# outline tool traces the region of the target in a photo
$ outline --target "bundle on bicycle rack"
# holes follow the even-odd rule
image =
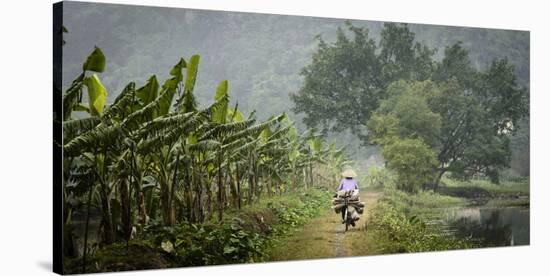
[[[340,213],[345,205],[346,198],[348,203],[348,212],[354,220],[359,219],[359,214],[363,214],[365,204],[359,200],[358,194],[353,190],[348,190],[344,191],[338,191],[332,200],[332,208],[336,213]]]

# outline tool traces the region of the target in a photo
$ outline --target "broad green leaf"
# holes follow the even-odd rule
[[[71,113],[75,105],[81,104],[81,96],[84,76],[86,75],[82,72],[72,83],[70,88],[66,90],[65,94],[63,97],[63,119],[66,120],[70,119]]]
[[[226,80],[224,80],[219,83],[216,91],[215,98],[216,101],[220,100],[226,96],[227,95],[228,85],[228,81]]]
[[[199,55],[193,55],[189,60],[186,67],[187,68],[186,73],[185,85],[181,100],[177,102],[179,102],[179,110],[182,112],[186,112],[195,111],[197,106],[195,100],[193,93],[197,74],[200,57]]]
[[[90,114],[93,116],[101,115],[106,101],[107,93],[105,88],[100,81],[96,74],[95,74],[90,77],[84,78],[84,83],[87,88],[88,92],[89,102]]]
[[[186,75],[185,86],[185,92],[188,93],[192,93],[194,89],[198,68],[200,57],[199,55],[193,55],[190,59],[188,64],[187,65]]]
[[[288,136],[291,142],[296,142],[298,137],[297,131],[293,121],[287,116],[284,116],[282,119],[282,124],[286,127],[290,127],[288,131]]]
[[[228,120],[229,118],[231,122],[242,122],[244,119],[244,115],[238,109],[234,109],[232,108],[228,110]]]
[[[289,161],[293,162],[297,160],[299,158],[300,154],[301,153],[297,150],[292,150],[289,154]]]
[[[170,75],[174,76],[178,76],[182,75],[182,70],[184,67],[185,69],[187,65],[184,59],[182,58],[180,58],[179,62],[171,69],[170,74]]]
[[[172,243],[169,241],[163,241],[161,244],[161,248],[168,253],[170,253],[174,251],[174,247]]]
[[[266,128],[262,130],[259,137],[262,144],[264,144],[268,142],[270,136],[274,134],[273,133],[269,127],[266,127]]]
[[[100,49],[101,48],[95,47],[93,51],[87,58],[83,65],[83,71],[92,71],[100,73],[104,71],[106,60],[104,55]]]
[[[224,254],[226,254],[227,255],[237,251],[237,248],[229,245],[226,245],[224,248],[224,252],[223,250]]]
[[[141,100],[143,105],[146,105],[153,101],[153,100],[157,98],[159,85],[156,76],[153,75],[148,79],[147,83],[136,91],[136,96]]]
[[[179,83],[183,80],[182,71],[186,66],[186,63],[182,57],[180,60],[170,71],[171,78],[167,79],[163,85],[164,90],[165,89],[167,88],[176,89],[178,84]]]
[[[317,153],[321,151],[321,143],[320,139],[316,138],[309,140],[308,143],[310,147],[310,149],[313,153]]]
[[[188,145],[192,145],[197,144],[198,140],[197,136],[193,133],[191,133],[187,138],[187,143]]]
[[[228,110],[228,95],[227,97],[228,84],[227,80],[225,80],[220,82],[217,88],[215,96],[215,101],[220,103],[214,111],[213,109],[212,116],[212,121],[216,123],[222,124],[226,123],[226,121]]]
[[[155,117],[161,116],[167,114],[169,110],[172,100],[177,90],[169,88],[165,92],[160,95],[158,100],[159,100],[158,110],[155,111]]]
[[[89,114],[90,110],[89,107],[85,105],[82,104],[78,104],[73,107],[73,111],[77,111],[88,112]]]

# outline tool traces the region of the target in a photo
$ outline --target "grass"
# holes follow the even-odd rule
[[[323,258],[334,256],[335,249],[334,248],[336,242],[335,227],[339,224],[338,216],[329,207],[327,199],[327,206],[320,216],[312,220],[307,224],[289,233],[285,237],[275,241],[273,248],[267,252],[268,257],[265,261],[278,261],[297,260]]]
[[[364,231],[369,229],[365,223],[367,220],[371,209],[375,207],[379,198],[383,195],[383,190],[379,188],[375,189],[371,188],[361,188],[361,192],[360,199],[366,203],[365,212],[355,227],[344,233],[340,215],[335,213],[329,207],[328,200],[326,206],[319,216],[315,218],[305,225],[276,242],[271,250],[266,253],[270,256],[267,261],[301,260],[304,259],[313,259],[346,256],[361,256],[379,254],[380,252],[377,247],[376,237],[369,231]]]
[[[442,186],[450,188],[461,188],[465,189],[472,188],[482,189],[488,192],[493,196],[500,195],[529,195],[530,189],[529,178],[522,179],[521,181],[510,181],[504,180],[499,184],[495,184],[485,179],[475,179],[468,181],[462,181],[449,178],[445,177],[442,181]]]
[[[386,188],[385,195],[382,201],[391,205],[398,211],[408,216],[421,216],[425,218],[429,217],[438,211],[438,209],[451,207],[462,206],[466,204],[466,200],[462,198],[439,194],[432,191],[420,191],[415,194],[411,194],[391,188]]]
[[[352,229],[352,231],[346,232],[343,238],[343,246],[346,248],[348,256],[359,256],[383,254],[383,249],[379,240],[380,235],[376,233],[375,229],[368,224],[369,219],[373,211],[376,207],[379,201],[384,195],[384,190],[380,188],[367,188],[360,199],[365,200],[366,207],[366,211],[360,221],[361,225],[356,229]]]
[[[435,216],[443,209],[457,206],[463,206],[467,203],[465,199],[443,195],[429,191],[422,191],[415,194],[410,194],[391,188],[386,188],[383,197],[372,211],[368,221],[368,231],[370,235],[365,237],[377,245],[375,250],[380,254],[433,251],[470,248],[476,247],[475,243],[467,239],[462,239],[440,235],[439,229],[431,227],[427,222]]]
[[[437,193],[430,191],[421,191],[415,194],[410,194],[397,190],[391,186],[385,188],[385,194],[370,216],[368,234],[363,236],[370,244],[376,244],[375,248],[371,245],[366,248],[357,248],[357,250],[373,250],[381,254],[390,253],[417,252],[441,250],[475,248],[480,246],[477,241],[469,237],[458,237],[442,235],[437,225],[431,225],[430,221],[438,218],[441,212],[449,208],[465,206],[475,204],[481,204],[487,207],[529,206],[529,178],[517,178],[512,181],[503,180],[498,185],[484,179],[476,179],[469,181],[461,181],[445,177]]]

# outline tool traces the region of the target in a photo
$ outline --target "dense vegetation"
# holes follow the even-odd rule
[[[169,231],[176,237],[190,231],[199,230],[194,223],[204,223],[214,220],[223,221],[225,211],[232,208],[241,209],[244,204],[253,205],[262,198],[301,188],[307,189],[335,179],[336,174],[346,162],[341,151],[333,145],[324,145],[312,129],[299,135],[291,120],[283,114],[275,116],[257,123],[253,113],[245,117],[238,108],[238,103],[229,107],[228,81],[221,81],[216,89],[214,104],[199,110],[193,93],[200,57],[196,54],[186,61],[182,57],[170,71],[170,76],[161,86],[155,76],[151,76],[144,86],[138,88],[131,81],[110,105],[106,105],[107,91],[97,74],[104,71],[106,60],[102,51],[96,47],[83,64],[81,71],[63,97],[63,139],[62,143],[64,162],[64,255],[71,258],[80,255],[74,243],[75,235],[72,230],[72,212],[86,207],[86,216],[81,267],[86,268],[90,217],[91,210],[100,210],[100,247],[107,246],[124,240],[128,249],[130,240],[138,237],[147,238],[151,226],[171,227]],[[208,230],[205,239],[215,239],[219,244],[225,241],[208,235],[235,235],[233,226],[225,224]],[[213,257],[213,261],[195,261],[191,258],[179,265],[194,265],[221,261]],[[172,240],[170,247],[176,247],[185,241]],[[82,112],[89,115],[72,118],[74,112]],[[210,254],[218,246],[213,245],[202,254]],[[230,247],[224,254],[228,254],[242,249]],[[246,254],[257,249],[246,247]],[[163,249],[168,246],[164,240]]]
[[[254,262],[263,261],[267,256],[267,250],[271,248],[278,238],[284,236],[291,230],[302,225],[318,214],[321,206],[325,205],[328,194],[326,190],[316,188],[307,190],[301,189],[280,196],[267,198],[252,206],[245,206],[240,210],[229,210],[228,217],[222,223],[211,221],[200,223],[181,222],[172,227],[166,227],[161,224],[152,224],[147,226],[143,234],[139,237],[130,241],[129,245],[120,242],[97,249],[86,264],[86,271],[91,272],[132,270],[158,268]],[[81,272],[83,263],[81,258],[67,258],[66,273],[74,273]]]
[[[399,178],[396,173],[386,169],[372,169],[365,180],[369,187],[382,190],[384,195],[372,209],[368,219],[369,233],[361,237],[373,244],[377,254],[383,254],[401,252],[419,252],[510,245],[512,234],[509,224],[505,223],[498,215],[479,217],[473,221],[463,217],[459,218],[451,217],[448,213],[466,208],[487,208],[492,211],[502,207],[509,209],[518,208],[522,210],[529,205],[529,180],[521,177],[507,179],[498,185],[493,183],[487,178],[479,178],[469,181],[458,180],[446,177],[442,178],[442,186],[437,194],[431,190],[412,193],[403,192],[399,188]]]
[[[387,189],[385,197],[372,211],[369,221],[370,230],[375,232],[380,253],[396,253],[419,252],[474,248],[479,246],[476,241],[470,238],[458,238],[451,236],[445,236],[441,234],[440,229],[435,229],[427,224],[427,220],[418,214],[418,210],[414,211],[410,211],[411,206],[417,209],[421,208],[438,207],[455,204],[461,200],[454,198],[446,198],[433,193],[426,193],[419,195],[411,196],[397,190]]]
[[[304,85],[292,98],[296,104],[295,111],[307,114],[304,121],[309,127],[321,127],[323,132],[351,130],[365,143],[380,145],[387,166],[397,172],[401,189],[413,192],[426,185],[437,188],[442,177],[447,171],[456,178],[469,179],[476,175],[489,176],[494,183],[499,183],[499,174],[510,166],[511,154],[510,141],[528,115],[529,93],[525,88],[517,84],[514,67],[506,58],[493,60],[489,67],[481,71],[476,69],[471,63],[467,51],[462,47],[460,42],[445,48],[444,58],[440,62],[433,59],[434,50],[419,42],[415,42],[415,37],[406,24],[387,23],[381,33],[381,39],[378,45],[369,36],[368,29],[353,26],[348,22],[348,28],[354,37],[348,38],[342,29],[338,30],[336,43],[328,43],[319,38],[319,48],[313,57],[312,63],[303,69]]]

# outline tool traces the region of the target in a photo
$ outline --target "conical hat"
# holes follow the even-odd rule
[[[353,171],[355,170],[350,169],[346,169],[341,175],[344,177],[348,178],[350,177],[352,178],[357,176],[357,174]]]

